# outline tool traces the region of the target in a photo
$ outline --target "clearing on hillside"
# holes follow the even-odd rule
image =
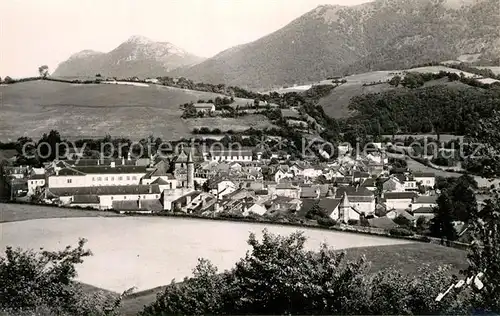
[[[15,140],[19,137],[26,136],[36,140],[52,129],[58,130],[63,137],[73,138],[84,137],[100,137],[106,135],[127,137],[133,139],[138,139],[152,135],[166,139],[176,139],[189,136],[192,129],[197,126],[207,126],[207,123],[191,122],[181,119],[182,111],[178,105],[201,99],[206,100],[224,96],[219,94],[182,89],[158,85],[138,86],[107,84],[73,84],[40,80],[0,86],[2,113],[0,117],[0,140],[4,141]],[[261,128],[269,122],[261,117],[253,118],[248,116],[237,119],[226,128],[224,120],[210,120],[211,128],[220,128],[221,130],[234,129],[236,125],[246,128],[253,127]]]

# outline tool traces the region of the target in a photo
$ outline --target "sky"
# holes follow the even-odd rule
[[[0,74],[2,78],[8,75],[14,77],[36,76],[40,65],[48,64],[50,71],[54,71],[58,64],[66,60],[71,55],[85,49],[107,52],[113,49],[133,35],[141,35],[156,41],[166,41],[201,57],[210,57],[227,48],[255,40],[281,28],[296,18],[322,4],[356,5],[369,0],[0,0]]]

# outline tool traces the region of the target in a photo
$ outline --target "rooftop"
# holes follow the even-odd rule
[[[416,193],[412,192],[387,192],[389,193],[385,193],[384,197],[386,200],[393,199],[413,199],[417,197],[418,196]]]
[[[64,196],[87,195],[116,195],[120,194],[124,195],[139,194],[159,194],[161,193],[158,185],[129,185],[125,186],[104,186],[88,187],[66,188],[49,188],[49,192],[56,196]]]

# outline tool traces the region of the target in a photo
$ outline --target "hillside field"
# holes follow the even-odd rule
[[[23,135],[37,140],[44,133],[56,128],[65,138],[94,137],[101,137],[107,134],[117,137],[121,136],[133,139],[138,139],[152,135],[166,139],[176,139],[189,136],[193,128],[204,126],[214,128],[239,130],[251,127],[262,128],[271,125],[264,116],[251,115],[236,119],[218,119],[208,118],[192,120],[182,120],[179,105],[192,101],[213,99],[220,94],[181,89],[157,85],[138,86],[107,84],[74,84],[46,81],[32,81],[0,86],[0,103],[2,115],[0,117],[0,141],[15,140]],[[247,100],[238,100],[238,103],[243,103]]]
[[[374,93],[379,93],[397,89],[405,89],[404,87],[400,86],[396,88],[384,82],[389,80],[396,75],[404,76],[404,72],[433,73],[438,73],[442,71],[453,73],[462,73],[459,70],[443,66],[430,66],[401,70],[379,71],[370,72],[343,77],[347,82],[333,89],[330,94],[320,99],[319,104],[324,108],[325,113],[335,118],[349,117],[353,113],[348,108],[351,99],[356,96]],[[427,82],[423,85],[426,87],[437,85],[444,85],[456,87],[469,87],[461,82],[450,82],[445,78]],[[331,80],[323,80],[314,84],[326,84],[331,83]],[[466,77],[477,77],[475,74],[463,72]],[[494,79],[480,79],[486,82]],[[285,89],[279,91],[291,92]]]

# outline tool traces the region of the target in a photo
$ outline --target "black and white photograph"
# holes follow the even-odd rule
[[[0,316],[149,316],[172,315],[500,315],[500,0],[0,0]]]

